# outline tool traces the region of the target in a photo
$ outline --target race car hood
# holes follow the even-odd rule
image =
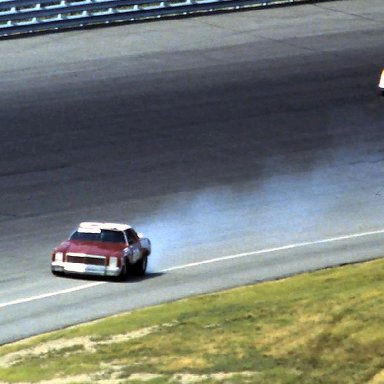
[[[126,248],[126,244],[122,243],[93,242],[76,240],[70,240],[61,244],[57,249],[57,251],[61,251],[67,253],[81,253],[90,255],[111,256],[120,255],[125,248]]]

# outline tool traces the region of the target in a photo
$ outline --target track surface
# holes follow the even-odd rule
[[[384,99],[377,94],[378,75],[384,64],[384,5],[382,0],[361,1],[352,0],[121,26],[104,29],[69,32],[0,42],[0,184],[1,188],[0,211],[0,343],[142,306],[313,269],[383,256],[384,236]],[[154,248],[147,278],[119,283],[88,279],[54,278],[49,271],[49,253],[82,220],[126,221],[152,238]]]

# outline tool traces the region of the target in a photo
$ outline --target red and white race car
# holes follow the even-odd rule
[[[63,242],[54,249],[51,258],[51,270],[54,275],[65,274],[78,274],[104,276],[112,276],[124,279],[130,273],[137,275],[144,275],[147,267],[147,259],[151,252],[151,244],[149,239],[144,238],[142,234],[137,234],[133,228],[125,224],[94,222],[82,222],[69,239]]]
[[[381,93],[382,96],[384,96],[384,69],[383,69],[380,77],[379,84],[379,89]]]

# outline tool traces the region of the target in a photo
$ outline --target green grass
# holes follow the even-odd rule
[[[0,383],[44,382],[49,384],[128,383],[208,383],[319,384],[384,383],[384,259],[325,270],[202,296],[144,309],[51,333],[0,347]]]

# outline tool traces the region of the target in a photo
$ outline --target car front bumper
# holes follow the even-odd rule
[[[64,262],[60,262],[56,261],[51,263],[51,268],[52,272],[59,273],[74,274],[78,274],[98,276],[118,276],[122,273],[122,269],[119,267],[112,267],[95,265],[78,263]]]

